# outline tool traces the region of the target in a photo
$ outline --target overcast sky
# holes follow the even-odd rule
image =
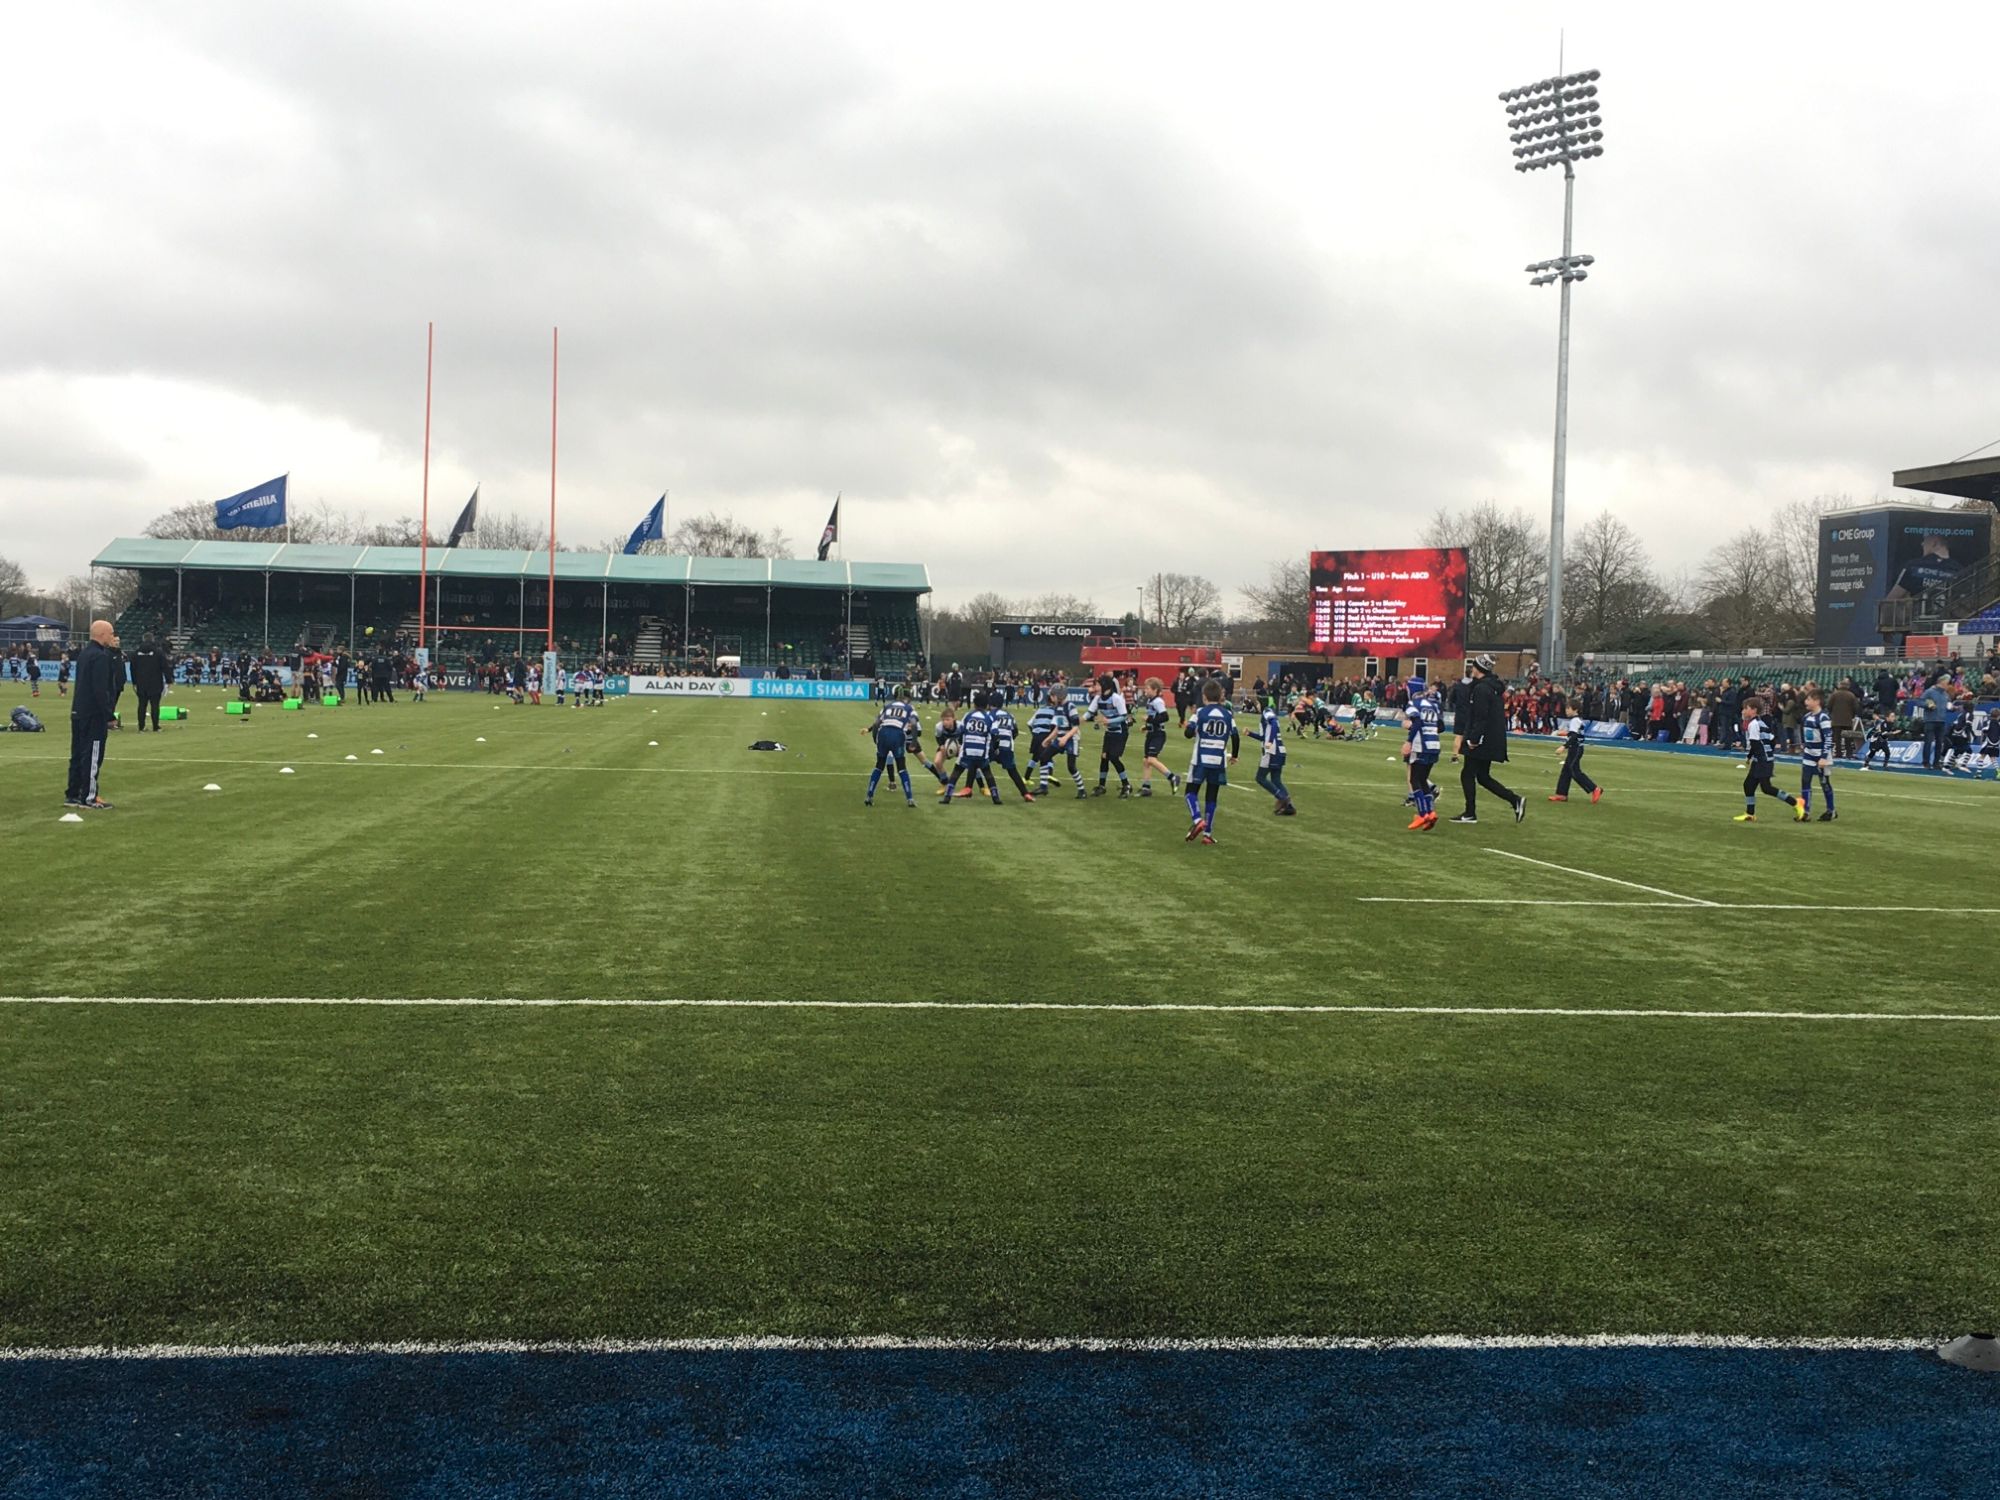
[[[846,4],[104,4],[67,0],[13,20],[0,156],[0,549],[50,584],[172,504],[213,499],[288,469],[295,494],[390,519],[419,505],[425,320],[437,322],[432,521],[444,526],[477,480],[487,508],[547,511],[550,325],[562,326],[561,529],[591,539],[628,529],[664,487],[674,514],[715,508],[810,544],[840,490],[849,558],[926,561],[942,598],[1066,589],[1118,611],[1154,569],[1204,572],[1232,592],[1285,554],[1409,542],[1432,510],[1490,498],[1547,515],[1557,299],[1519,269],[1560,249],[1560,179],[1513,172],[1498,90],[1554,73],[1561,7],[1481,3],[1416,7]],[[1677,568],[1766,507],[1798,495],[1886,493],[1892,468],[1947,460],[2000,435],[2000,114],[1991,101],[1997,13],[1969,8],[1683,6],[1569,8],[1568,67],[1602,69],[1608,155],[1580,169],[1576,245],[1599,263],[1576,297],[1570,488],[1573,523],[1608,507]]]

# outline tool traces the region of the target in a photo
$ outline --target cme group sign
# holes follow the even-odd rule
[[[1122,628],[1121,622],[1106,620],[1072,621],[1046,621],[1011,619],[993,621],[989,630],[993,637],[1021,641],[1047,640],[1079,643],[1092,637],[1119,634]]]

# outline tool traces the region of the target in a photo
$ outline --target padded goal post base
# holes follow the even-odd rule
[[[287,711],[297,711],[302,709],[302,700],[297,698],[287,698],[282,701],[281,709]]]
[[[239,701],[233,701],[224,705],[224,710],[226,714],[246,717],[250,714],[252,705],[248,703]]]
[[[323,707],[335,707],[340,706],[341,700],[338,695],[329,693],[321,696],[320,701]]]

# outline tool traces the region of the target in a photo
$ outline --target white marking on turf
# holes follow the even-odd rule
[[[1462,1352],[1552,1350],[1708,1350],[1778,1352],[1903,1352],[1936,1349],[1943,1337],[1814,1336],[1770,1337],[1701,1334],[1439,1335],[1146,1338],[1084,1336],[991,1339],[886,1335],[832,1337],[750,1336],[709,1338],[343,1342],[195,1345],[174,1344],[58,1346],[0,1348],[0,1362],[117,1361],[383,1356],[700,1354],[750,1352],[797,1353],[869,1351],[1161,1354],[1236,1352],[1379,1352],[1406,1350]]]
[[[1717,903],[1634,882],[1533,858],[1508,851],[1489,847],[1484,852],[1577,876],[1622,886],[1691,905],[1714,907]]]
[[[1205,1014],[1552,1017],[1871,1022],[1878,1021],[2000,1023],[2000,1013],[1926,1012],[1827,1012],[1764,1010],[1692,1010],[1595,1007],[1427,1006],[1304,1004],[937,1001],[756,999],[448,997],[198,997],[86,996],[0,996],[0,1004],[30,1005],[387,1007],[392,1008],[489,1008],[782,1009]]]
[[[1955,915],[2000,914],[2000,908],[1841,905],[1800,903],[1756,903],[1571,899],[1484,897],[1441,898],[1431,897],[1362,896],[1354,898],[1357,902],[1375,904],[1470,905],[1493,906],[1583,907],[1699,911],[1798,911],[1805,912],[1947,914]]]

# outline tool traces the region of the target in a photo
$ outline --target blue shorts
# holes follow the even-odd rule
[[[1227,767],[1215,767],[1191,767],[1187,777],[1187,785],[1193,787],[1202,785],[1227,786]]]
[[[901,730],[886,728],[878,731],[874,738],[879,754],[899,756],[904,754],[906,749],[906,738]]]

